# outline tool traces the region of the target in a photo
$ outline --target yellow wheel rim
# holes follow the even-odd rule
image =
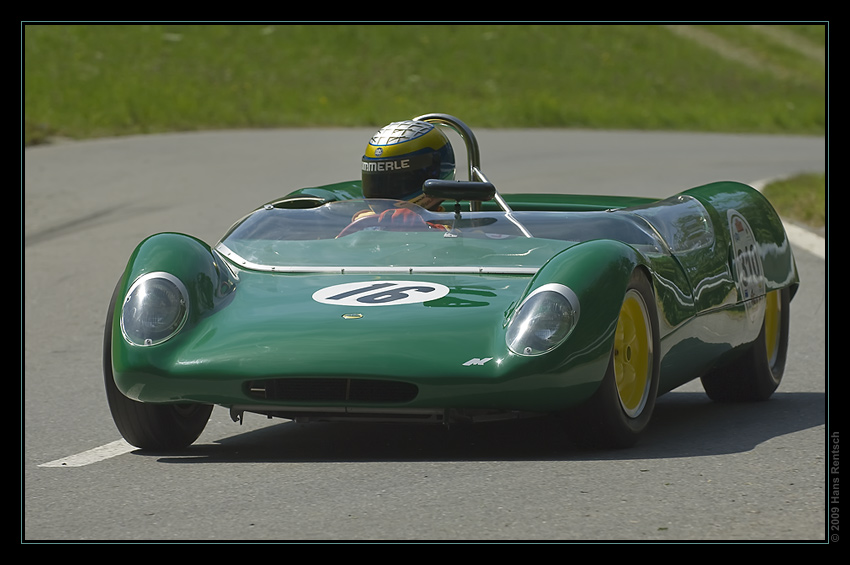
[[[766,352],[767,358],[771,367],[776,363],[779,348],[781,321],[782,317],[781,304],[779,298],[779,291],[774,291],[766,294],[766,299],[764,323],[764,329]]]
[[[615,336],[613,361],[616,385],[621,405],[627,416],[634,418],[639,416],[645,406],[650,390],[652,370],[652,349],[651,328],[647,308],[642,296],[636,290],[630,290],[627,294],[621,309]]]

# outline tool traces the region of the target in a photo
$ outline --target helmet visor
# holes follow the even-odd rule
[[[440,153],[430,152],[425,154],[375,159],[366,157],[362,158],[362,186],[364,198],[386,198],[408,200],[421,193],[423,183],[428,179],[440,177]]]

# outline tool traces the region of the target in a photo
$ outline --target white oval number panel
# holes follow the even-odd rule
[[[408,281],[367,281],[336,285],[318,290],[311,296],[315,301],[325,304],[352,306],[368,306],[397,305],[418,303],[441,298],[449,293],[449,288],[443,285],[430,282]]]

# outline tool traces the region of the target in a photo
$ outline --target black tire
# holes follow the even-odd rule
[[[105,326],[103,350],[103,372],[107,399],[114,422],[120,433],[127,442],[142,449],[162,451],[170,451],[182,449],[193,443],[200,435],[208,422],[213,406],[201,404],[151,404],[139,402],[126,397],[120,391],[114,381],[111,350],[112,340],[112,316],[116,303],[118,288],[117,286],[111,300]]]
[[[708,397],[715,401],[726,402],[759,401],[768,399],[780,384],[786,363],[790,321],[790,288],[785,288],[768,293],[766,298],[765,315],[759,335],[746,352],[730,364],[716,369],[700,378]]]
[[[598,447],[619,448],[630,447],[636,443],[648,425],[654,409],[659,384],[660,362],[658,319],[651,284],[642,271],[638,270],[633,273],[625,294],[621,308],[615,338],[607,371],[599,388],[592,398],[573,415],[574,437],[582,444]]]

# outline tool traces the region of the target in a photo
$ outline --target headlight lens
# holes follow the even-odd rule
[[[121,327],[124,337],[131,343],[144,346],[154,345],[164,342],[180,331],[188,316],[188,294],[185,287],[180,280],[168,273],[157,272],[144,275],[135,281],[129,290],[123,304],[121,316]]]
[[[510,350],[519,355],[531,356],[544,354],[564,342],[576,325],[579,318],[579,303],[577,295],[566,286],[554,282],[542,286],[531,293],[519,307],[510,322],[506,335],[506,341]]]

